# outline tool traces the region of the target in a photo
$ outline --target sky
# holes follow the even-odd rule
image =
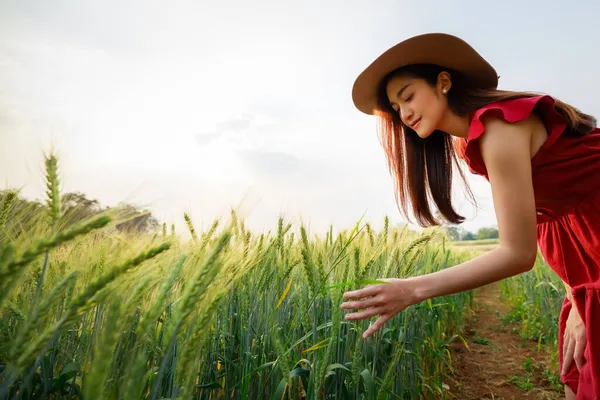
[[[500,88],[548,93],[600,117],[598,30],[599,2],[582,0],[570,2],[528,1],[477,2],[357,0],[302,1],[178,0],[167,1],[115,0],[64,1],[0,0],[0,189],[19,187],[27,198],[42,198],[44,191],[43,155],[53,149],[59,157],[62,191],[79,191],[107,206],[127,201],[150,209],[159,220],[184,228],[183,214],[188,212],[198,229],[206,229],[216,217],[228,216],[231,208],[236,208],[250,228],[260,232],[275,228],[279,214],[295,224],[305,223],[313,233],[321,233],[333,224],[335,230],[350,228],[362,217],[378,229],[387,215],[393,224],[404,222],[394,200],[393,184],[377,134],[375,117],[362,114],[352,105],[351,90],[355,77],[380,53],[410,36],[430,32],[446,32],[462,37],[495,67],[500,76]],[[462,226],[469,231],[496,224],[490,186],[483,178],[471,175],[468,181],[477,198],[477,209],[458,192],[454,203],[467,220]]]

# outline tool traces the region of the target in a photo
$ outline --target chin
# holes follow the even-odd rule
[[[424,130],[420,129],[418,130],[414,130],[421,139],[425,139],[432,135],[433,131],[429,130]]]
[[[421,139],[425,139],[430,136],[433,132],[434,130],[429,129],[428,124],[424,123],[425,121],[422,120],[415,129],[411,128]]]

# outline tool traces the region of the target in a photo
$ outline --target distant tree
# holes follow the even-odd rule
[[[100,206],[99,202],[95,199],[88,199],[84,193],[78,192],[70,192],[62,195],[62,201],[63,207],[65,211],[71,209],[80,209],[93,210],[95,209],[100,210]]]
[[[471,232],[466,232],[464,236],[463,235],[463,240],[475,240],[478,238]]]
[[[465,235],[465,232],[463,228],[457,225],[450,225],[446,227],[446,233],[449,237],[450,239],[454,241],[458,241],[463,240],[463,236]]]
[[[85,194],[78,192],[64,193],[61,199],[61,210],[60,231],[104,212],[110,212],[117,222],[116,229],[123,232],[136,233],[148,233],[158,228],[159,223],[149,210],[142,210],[130,204],[120,204],[114,207],[107,207],[103,208],[97,200],[88,198]],[[5,190],[0,192],[0,228],[4,228],[0,233],[0,242],[4,240],[13,240],[20,235],[42,226],[42,222],[46,221],[48,212],[45,204],[40,201],[32,201],[22,198],[17,190]]]
[[[85,194],[78,192],[74,192],[72,193],[67,193],[62,196],[63,222],[66,226],[70,226],[88,219],[104,211],[97,200],[93,199],[88,199]]]
[[[481,240],[488,239],[495,239],[499,238],[499,234],[498,229],[491,227],[482,227],[484,228],[480,228],[477,232],[477,239]]]
[[[121,204],[114,209],[117,211],[118,218],[122,221],[115,226],[119,231],[131,233],[148,233],[153,231],[160,226],[158,220],[152,215],[150,211],[144,210],[140,210],[132,205],[128,204]]]

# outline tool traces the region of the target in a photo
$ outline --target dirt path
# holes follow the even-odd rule
[[[451,395],[447,397],[464,400],[477,399],[513,400],[520,399],[564,399],[564,393],[553,390],[547,379],[543,376],[547,355],[537,351],[535,342],[521,340],[519,334],[511,332],[514,326],[504,324],[501,317],[507,314],[509,310],[500,300],[500,291],[496,285],[489,285],[477,291],[475,295],[475,313],[468,325],[465,337],[469,347],[468,350],[460,340],[453,344],[452,353],[455,378],[449,383]]]

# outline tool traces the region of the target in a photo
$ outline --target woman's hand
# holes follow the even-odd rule
[[[379,315],[377,321],[368,328],[363,334],[363,338],[367,338],[381,328],[385,322],[409,306],[418,303],[417,296],[414,289],[414,285],[407,279],[378,279],[386,283],[382,284],[370,285],[358,290],[344,293],[343,298],[356,300],[342,303],[340,308],[347,309],[356,309],[354,310],[367,309],[364,311],[350,313],[345,316],[345,320],[360,320]]]
[[[578,369],[580,370],[585,360],[584,355],[585,348],[587,343],[587,339],[585,327],[576,307],[573,305],[566,322],[566,328],[564,333],[563,348],[563,362],[562,373],[567,373],[574,359]]]

